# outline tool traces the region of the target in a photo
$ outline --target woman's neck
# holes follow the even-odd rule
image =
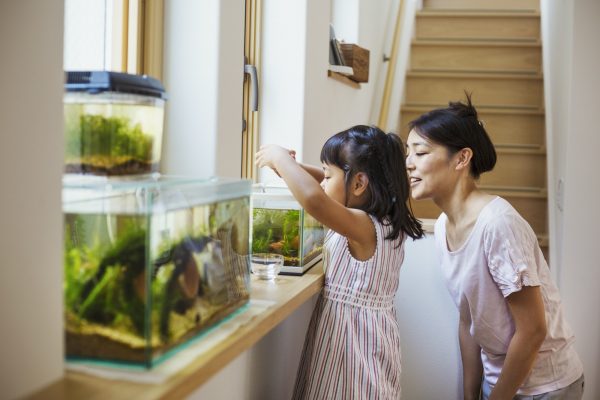
[[[449,224],[456,226],[468,226],[473,224],[482,209],[494,196],[488,194],[479,190],[475,184],[474,179],[466,179],[468,180],[459,181],[450,192],[443,196],[434,199],[435,204],[446,214]]]

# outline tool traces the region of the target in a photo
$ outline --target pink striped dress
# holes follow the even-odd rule
[[[347,238],[331,230],[327,234],[324,247],[325,284],[312,315],[305,342],[292,399],[399,399],[401,362],[399,329],[393,302],[398,287],[400,269],[404,256],[403,235],[392,241],[383,239],[392,230],[371,216],[376,229],[377,241],[375,253],[368,261],[358,261],[350,254]]]

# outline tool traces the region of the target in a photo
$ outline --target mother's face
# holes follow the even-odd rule
[[[406,145],[407,149],[406,167],[408,172],[412,198],[417,200],[440,197],[450,193],[455,186],[458,178],[452,161],[454,157],[450,155],[447,149],[441,145],[429,141],[421,136],[413,129],[409,134]]]

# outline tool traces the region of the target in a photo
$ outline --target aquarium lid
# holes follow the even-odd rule
[[[252,196],[254,207],[259,208],[284,209],[300,209],[301,207],[287,186],[283,186],[267,185],[261,183],[252,185]]]
[[[190,177],[171,175],[162,175],[157,173],[150,176],[120,179],[103,177],[80,176],[67,174],[63,175],[63,212],[105,212],[125,214],[146,214],[169,211],[241,198],[245,197],[249,199],[251,194],[251,182],[246,179],[222,178],[215,177],[207,178]]]
[[[93,94],[104,92],[113,92],[151,96],[157,98],[166,99],[167,95],[160,81],[147,75],[138,75],[108,71],[66,71],[65,91],[70,92],[87,92]]]

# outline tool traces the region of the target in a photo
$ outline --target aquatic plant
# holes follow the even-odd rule
[[[92,159],[99,156],[128,158],[143,162],[152,162],[153,137],[143,131],[140,124],[133,125],[127,117],[105,117],[101,115],[84,114],[79,116],[78,120],[67,120],[65,125],[65,155],[67,160]]]
[[[274,252],[279,253],[287,257],[297,257],[299,248],[299,231],[300,211],[291,209],[287,210],[255,208],[253,212],[253,231],[252,248],[253,252]]]

